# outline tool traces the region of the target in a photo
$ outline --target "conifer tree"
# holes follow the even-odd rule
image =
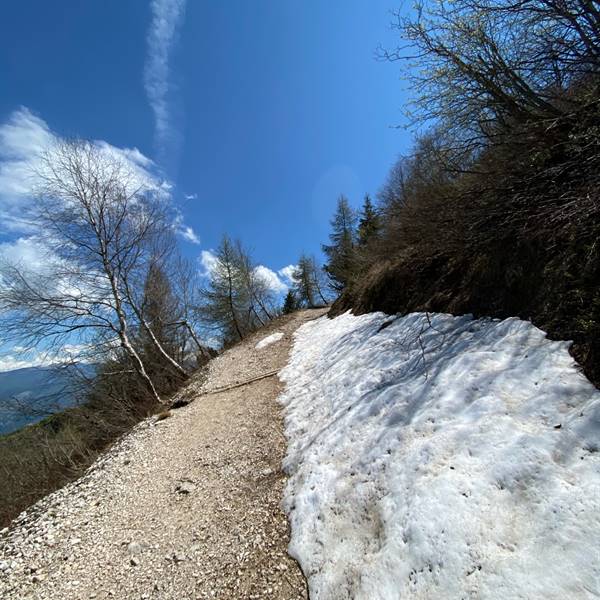
[[[309,257],[303,254],[298,261],[298,264],[292,274],[293,286],[293,290],[298,306],[303,306],[311,308],[316,306],[315,301],[316,292],[314,284],[314,279],[312,275],[312,263]]]
[[[381,225],[379,216],[373,205],[369,195],[367,194],[364,199],[363,207],[359,216],[358,233],[358,244],[361,248],[365,246],[379,235]]]
[[[289,289],[287,293],[283,304],[282,311],[283,314],[290,314],[297,310],[297,302],[296,297],[293,290]]]
[[[292,274],[293,287],[292,289],[296,302],[296,309],[302,306],[312,308],[327,304],[327,300],[322,291],[322,287],[319,278],[319,271],[315,258],[302,253],[298,263]]]
[[[218,329],[227,341],[243,339],[249,331],[247,318],[249,303],[249,299],[243,273],[239,267],[239,258],[236,251],[236,246],[228,236],[224,236],[215,254],[215,262],[210,271],[208,286],[201,291],[202,302],[199,308],[199,315],[204,321]]]
[[[338,200],[336,211],[331,221],[332,231],[329,237],[332,244],[322,246],[323,251],[327,257],[328,261],[324,266],[324,270],[328,276],[332,289],[336,292],[341,292],[348,283],[352,280],[356,265],[356,240],[357,236],[356,225],[357,218],[355,212],[350,205],[347,198],[342,195]]]

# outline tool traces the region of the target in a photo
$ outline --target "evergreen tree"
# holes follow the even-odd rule
[[[332,244],[322,246],[323,251],[327,257],[328,261],[324,266],[324,270],[328,276],[332,289],[337,292],[341,292],[352,280],[356,265],[356,223],[357,219],[355,212],[350,206],[346,197],[342,195],[338,200],[336,211],[331,221],[332,231],[329,237]]]
[[[288,291],[283,304],[282,311],[283,314],[290,314],[297,310],[297,302],[296,297],[292,289],[288,290]]]
[[[373,205],[368,193],[365,197],[362,209],[359,217],[358,232],[358,244],[361,248],[365,246],[374,239],[378,237],[381,227],[380,219],[378,214]]]
[[[298,261],[298,264],[292,273],[293,287],[293,292],[297,302],[297,306],[302,306],[311,308],[316,306],[315,301],[316,292],[314,284],[314,280],[312,272],[313,264],[311,260],[308,256],[303,254]]]

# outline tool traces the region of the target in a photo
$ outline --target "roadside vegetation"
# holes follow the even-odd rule
[[[600,153],[599,69],[600,65],[600,3],[583,1],[526,0],[522,2],[460,0],[420,3],[412,18],[399,17],[396,24],[405,44],[394,51],[381,51],[381,58],[409,65],[409,84],[414,94],[411,115],[419,132],[411,154],[398,158],[380,192],[376,209],[365,202],[359,226],[346,200],[341,198],[334,218],[331,244],[323,248],[329,259],[325,269],[341,294],[331,314],[338,314],[350,308],[359,313],[380,310],[393,314],[422,310],[530,319],[554,338],[574,340],[572,352],[596,386],[600,383],[600,199],[598,193]]]

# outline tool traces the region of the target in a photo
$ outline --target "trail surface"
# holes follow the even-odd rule
[[[163,421],[145,420],[96,462],[84,477],[51,495],[20,516],[11,529],[0,533],[0,599],[181,599],[293,599],[306,598],[306,583],[296,563],[287,555],[288,525],[280,506],[285,477],[280,468],[286,445],[277,397],[283,387],[275,375],[240,386],[236,385],[281,368],[287,363],[293,332],[303,323],[320,315],[324,311],[303,311],[281,320],[221,355],[210,364],[207,381],[193,378],[184,394],[195,400]],[[270,336],[269,343],[256,349],[258,343]],[[225,392],[203,393],[230,387]]]

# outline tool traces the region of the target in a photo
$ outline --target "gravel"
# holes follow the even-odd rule
[[[159,421],[153,418],[143,421],[99,458],[82,478],[46,497],[20,515],[9,528],[0,531],[0,596],[3,600],[122,599],[296,599],[307,598],[306,582],[297,564],[287,553],[288,523],[280,507],[285,478],[280,466],[286,447],[280,408],[276,401],[282,385],[276,376],[223,392],[203,395],[211,390],[239,383],[286,365],[293,332],[304,322],[320,315],[324,311],[302,311],[279,320],[211,361],[207,379],[192,378],[185,393],[195,401],[173,412],[171,418]],[[275,329],[283,333],[282,341],[258,353],[254,346]]]

